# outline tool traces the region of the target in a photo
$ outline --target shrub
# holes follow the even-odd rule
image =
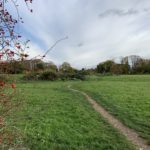
[[[58,72],[60,73],[53,71],[44,71],[46,72],[38,73],[34,72],[26,74],[23,78],[25,80],[48,80],[53,81],[58,79],[65,80],[85,80],[85,75],[78,71],[79,72],[70,73]]]
[[[44,70],[45,66],[44,67],[44,63],[40,63],[36,64],[36,66],[37,70]]]
[[[1,74],[0,77],[0,81],[8,82],[9,81],[9,77],[6,75],[5,74]]]
[[[39,73],[32,72],[30,73],[29,73],[23,76],[23,79],[26,80],[38,80],[40,75],[39,74]]]
[[[85,80],[85,75],[79,72],[75,72],[73,73],[61,73],[59,74],[59,78],[62,80],[79,80],[77,79],[81,80]]]
[[[74,73],[72,76],[73,79],[85,80],[85,75],[81,73],[77,72],[78,73]]]
[[[48,80],[53,81],[58,79],[58,76],[56,72],[50,71],[47,71],[43,72],[41,75],[40,73],[39,79],[44,80]]]

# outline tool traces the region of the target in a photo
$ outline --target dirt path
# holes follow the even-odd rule
[[[140,137],[139,136],[137,132],[132,129],[130,129],[130,128],[126,126],[117,119],[107,111],[101,106],[93,99],[84,92],[77,90],[74,89],[69,86],[68,87],[69,89],[75,92],[81,93],[81,94],[85,96],[87,100],[93,107],[96,111],[100,113],[103,118],[107,119],[108,123],[110,123],[113,127],[117,129],[124,135],[125,135],[128,140],[134,145],[135,145],[136,149],[139,150],[150,150],[150,145],[147,145],[147,144],[146,140],[145,140]]]

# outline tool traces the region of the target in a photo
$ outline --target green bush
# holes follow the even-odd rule
[[[9,81],[9,79],[8,75],[4,74],[0,74],[0,81],[4,81],[5,82]]]
[[[85,80],[85,75],[79,72],[76,72],[72,73],[61,73],[59,74],[59,78],[62,80]]]
[[[40,74],[39,79],[44,80],[49,80],[53,81],[58,79],[58,76],[56,72],[50,71],[45,71],[47,72],[42,72],[44,73]]]
[[[40,76],[39,73],[38,73],[33,72],[29,73],[23,76],[23,79],[26,80],[38,80]]]
[[[58,79],[63,80],[85,80],[85,75],[78,71],[79,72],[70,73],[58,72],[60,73],[53,71],[47,71],[40,73],[32,72],[28,74],[27,74],[22,78],[25,80],[48,80],[53,81]]]

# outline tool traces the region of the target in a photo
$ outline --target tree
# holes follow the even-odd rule
[[[19,15],[18,9],[18,5],[16,0],[0,0],[0,65],[3,65],[6,72],[7,74],[7,71],[11,69],[10,68],[9,62],[19,58],[22,60],[28,55],[24,53],[24,48],[25,48],[26,46],[27,41],[24,46],[24,47],[23,47],[21,43],[21,35],[17,33],[16,29],[16,25],[20,22],[24,23],[23,22],[22,19]],[[8,125],[5,120],[8,116],[9,112],[15,107],[16,107],[12,101],[14,100],[12,98],[15,94],[15,90],[16,86],[13,82],[12,84],[5,83],[3,79],[2,81],[0,81],[0,129],[0,149],[17,149],[14,147],[15,137],[17,136],[15,132],[10,133],[8,127],[9,129]],[[7,5],[12,8],[11,2],[16,10],[17,16],[17,20],[7,9]],[[29,9],[28,4],[28,3],[32,3],[32,0],[25,0],[25,3]],[[14,138],[10,140],[10,137]]]
[[[44,63],[37,63],[36,66],[36,70],[44,70],[45,68]]]
[[[23,59],[28,55],[24,53],[24,48],[26,47],[26,43],[25,42],[25,47],[23,47],[20,38],[21,40],[21,35],[17,33],[16,29],[16,25],[20,22],[21,23],[23,23],[22,18],[19,16],[18,7],[17,1],[13,0],[0,0],[0,60],[12,60],[17,57]],[[14,7],[16,10],[17,15],[17,19],[13,17],[9,11],[7,9],[7,5],[9,5],[12,3]],[[28,3],[32,3],[32,0],[24,0],[26,5],[28,6]],[[31,10],[30,10],[31,12],[33,11]]]
[[[68,62],[64,62],[59,68],[59,71],[65,73],[73,73],[75,71]]]
[[[111,73],[113,74],[117,74],[118,75],[123,74],[123,68],[122,64],[113,64],[111,68]]]
[[[51,61],[52,62],[45,63],[45,69],[51,71],[58,72],[58,69],[56,65]]]
[[[114,64],[115,64],[114,61],[110,60],[108,60],[104,62],[97,65],[97,72],[99,73],[103,73],[103,74],[107,73],[111,73],[111,69]]]
[[[128,57],[123,57],[121,60],[121,64],[122,74],[129,74],[130,70],[130,65],[129,64]]]
[[[130,55],[129,57],[128,55],[128,60],[130,64],[131,68],[131,73],[135,73],[135,70],[137,62],[141,59],[141,57],[136,55]]]
[[[9,64],[10,68],[9,66],[10,70],[8,70],[8,73],[11,74],[16,74],[23,73],[24,69],[24,68],[23,64],[19,61],[14,61],[10,63]]]
[[[133,68],[132,67],[132,72],[136,74],[138,73],[139,74],[145,74],[150,73],[150,60],[148,59],[141,58],[137,60]]]

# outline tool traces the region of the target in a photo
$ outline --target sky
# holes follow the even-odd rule
[[[56,64],[59,65],[64,62],[69,62],[73,66],[79,68],[85,67],[87,68],[96,66],[99,63],[104,61],[108,59],[116,59],[122,56],[135,55],[139,55],[143,57],[150,58],[150,0],[34,0],[32,5],[30,6],[33,10],[33,13],[28,12],[26,6],[21,3],[19,9],[20,15],[23,17],[24,23],[19,26],[19,30],[24,37],[31,40],[30,44],[30,48],[27,53],[32,57],[39,55],[43,55],[56,41],[64,37],[68,36],[68,39],[64,40],[57,44],[51,52],[49,52],[44,60],[47,61],[52,61]]]

